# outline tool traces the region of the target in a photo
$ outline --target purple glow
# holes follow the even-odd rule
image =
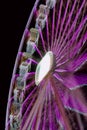
[[[27,62],[31,61],[31,71],[26,74],[23,78],[23,80],[26,80],[25,88],[23,91],[24,99],[21,105],[21,111],[22,117],[20,123],[19,130],[78,130],[84,130],[85,128],[82,118],[87,124],[87,105],[86,98],[84,95],[83,90],[87,85],[87,48],[87,12],[87,0],[65,0],[67,1],[61,0],[59,1],[57,0],[56,4],[54,8],[50,10],[49,14],[45,22],[45,28],[42,30],[40,27],[38,30],[40,38],[39,37],[38,45],[34,44],[35,53],[31,57],[27,58]],[[36,67],[43,57],[48,51],[52,51],[54,55],[54,65],[52,69],[48,74],[38,86],[36,86],[35,81],[35,75]],[[17,86],[15,82],[16,78],[14,80],[14,83],[12,79],[9,97],[6,120],[6,130],[14,130],[10,128],[9,116],[11,113],[11,106],[9,109],[10,102],[13,95],[13,91]],[[27,28],[24,33],[25,33],[25,39],[29,33],[30,35],[29,28],[30,22],[35,13],[37,14],[37,18],[39,13],[37,5],[39,1],[37,0],[34,6],[33,11],[30,16],[30,20],[28,21]],[[25,50],[21,50],[24,42],[24,39],[21,44],[18,55],[15,68],[13,75],[16,73],[16,69],[20,62],[22,55]],[[41,0],[42,3],[45,0]],[[34,12],[36,9],[36,13]],[[36,18],[34,22],[36,22]],[[32,21],[31,24],[32,26]]]

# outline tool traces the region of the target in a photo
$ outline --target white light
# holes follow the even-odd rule
[[[53,66],[53,53],[50,51],[46,53],[46,54],[42,59],[37,66],[35,74],[35,81],[36,85],[40,85],[39,84],[47,75],[52,68]]]
[[[57,0],[46,0],[46,4],[50,9],[51,7],[51,9],[55,7],[56,1]]]

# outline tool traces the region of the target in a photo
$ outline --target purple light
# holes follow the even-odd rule
[[[20,46],[18,55],[14,69],[13,78],[16,73],[17,76],[17,70],[22,61],[23,60],[27,62],[31,62],[31,71],[24,75],[23,80],[27,83],[24,83],[24,87],[23,92],[24,99],[21,105],[20,111],[22,116],[20,123],[20,125],[13,122],[12,123],[14,130],[18,129],[21,130],[74,130],[81,129],[81,130],[85,129],[84,122],[87,122],[87,106],[86,99],[82,90],[87,86],[87,68],[86,70],[87,62],[87,12],[87,0],[69,0],[65,1],[63,0],[55,2],[55,5],[52,0],[47,0],[48,5],[50,5],[48,8],[49,10],[49,14],[47,14],[47,18],[44,22],[45,27],[37,29],[39,34],[39,40],[37,45],[33,40],[37,39],[36,35],[30,33],[30,24],[32,25],[31,21],[35,14],[39,15],[40,11],[37,10],[39,9],[37,6],[40,0],[37,0],[34,6],[25,30]],[[36,68],[39,63],[46,54],[46,53],[51,51],[55,57],[54,64],[52,68],[39,84],[38,87],[35,83]],[[16,77],[13,82],[12,79],[11,83],[8,101],[6,120],[6,130],[13,130],[10,125],[11,121],[10,120],[10,115],[12,110],[11,107],[11,100],[14,101],[13,96],[13,90],[18,87],[16,83]],[[26,50],[22,48],[25,43],[25,39],[27,39],[28,33],[33,39],[31,44],[33,44],[35,51],[33,55],[28,55],[27,59],[23,59],[23,54]],[[53,2],[54,7],[51,9]],[[20,80],[17,82],[21,84]],[[45,4],[44,0],[41,0]],[[36,24],[36,18],[34,22]],[[22,77],[18,73],[18,76]],[[39,24],[43,24],[43,22]],[[44,67],[44,62],[43,65]]]

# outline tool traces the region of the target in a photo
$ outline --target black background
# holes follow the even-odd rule
[[[1,1],[4,3],[0,3],[0,22],[0,130],[4,130],[5,128],[5,123],[6,109],[8,97],[10,83],[14,66],[16,57],[18,50],[22,35],[28,19],[29,15],[34,4],[35,0],[15,0],[9,1],[10,0],[6,1]]]

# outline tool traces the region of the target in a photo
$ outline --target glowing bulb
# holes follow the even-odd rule
[[[39,84],[47,75],[51,70],[53,66],[53,63],[54,59],[53,61],[54,56],[52,52],[50,50],[49,53],[48,51],[42,59],[37,66],[35,74],[35,84],[38,85],[39,85]]]

